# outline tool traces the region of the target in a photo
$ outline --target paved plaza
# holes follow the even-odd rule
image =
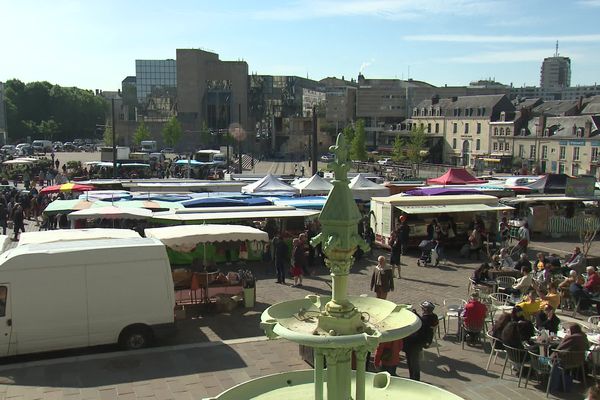
[[[301,297],[311,293],[330,294],[329,277],[325,268],[318,269],[315,276],[307,277],[301,289],[276,284],[272,268],[267,265],[254,265],[258,278],[256,307],[250,310],[239,308],[228,314],[218,314],[195,309],[187,309],[187,319],[181,323],[177,337],[154,348],[133,352],[121,352],[111,347],[91,350],[9,358],[0,364],[0,399],[198,399],[217,394],[230,387],[249,379],[274,373],[309,368],[298,355],[298,346],[283,340],[267,341],[259,327],[260,313],[272,303]],[[500,365],[493,366],[489,372],[484,371],[488,356],[479,345],[462,349],[455,336],[456,326],[452,325],[446,338],[440,340],[440,358],[433,349],[427,349],[422,364],[422,380],[451,391],[467,399],[492,399],[503,397],[518,399],[543,399],[546,395],[536,381],[526,389],[517,387],[517,378],[508,371],[503,380],[499,379]],[[389,295],[389,300],[416,305],[426,299],[440,305],[445,297],[467,297],[467,280],[477,263],[451,257],[448,263],[437,268],[416,266],[416,252],[403,257],[402,279],[396,281],[396,289]],[[369,294],[370,275],[377,255],[388,253],[378,250],[354,265],[349,283],[349,293],[354,295]],[[573,242],[536,242],[533,248],[554,249],[561,254],[572,248]],[[576,385],[576,391],[570,394],[556,393],[560,399],[583,399],[581,385]],[[403,361],[397,371],[401,377],[409,376]],[[27,229],[37,229],[31,222]]]

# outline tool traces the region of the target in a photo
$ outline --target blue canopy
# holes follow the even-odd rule
[[[273,205],[273,202],[268,199],[261,197],[245,197],[247,198],[242,198],[240,199],[245,205],[250,206],[252,206]]]
[[[201,198],[195,198],[187,200],[181,202],[182,205],[187,208],[208,207],[221,207],[246,206],[242,200],[233,199],[222,197],[205,197]]]
[[[299,209],[305,209],[322,210],[323,207],[327,199],[327,196],[312,196],[308,197],[293,197],[273,199],[276,205],[283,205],[292,206]]]

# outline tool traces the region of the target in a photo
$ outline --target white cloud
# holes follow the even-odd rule
[[[435,34],[429,35],[412,35],[404,36],[403,39],[407,41],[442,42],[478,43],[530,43],[553,42],[557,40],[560,42],[600,42],[600,34],[572,35],[540,36],[529,36],[525,34],[521,36],[505,35],[457,35]]]
[[[484,52],[461,56],[438,59],[439,62],[459,63],[470,64],[508,63],[531,62],[539,62],[550,55],[547,49],[529,49],[525,50],[498,51],[488,52]],[[574,54],[570,53],[569,56],[573,59],[582,59],[581,55],[577,53]]]
[[[600,7],[600,0],[581,0],[577,2],[579,3],[578,4],[585,6],[592,7]]]
[[[287,6],[257,11],[251,14],[258,19],[295,20],[319,18],[364,16],[377,17],[396,20],[422,18],[427,15],[473,15],[492,12],[498,4],[498,0],[483,1],[479,0],[431,0],[427,1],[419,0],[299,0]]]

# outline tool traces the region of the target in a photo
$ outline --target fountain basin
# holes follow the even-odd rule
[[[215,397],[205,398],[205,400],[240,400],[245,399],[268,400],[304,400],[314,398],[314,369],[304,370],[274,374],[248,381],[233,387]],[[461,400],[462,398],[452,393],[428,384],[403,378],[392,377],[386,372],[366,373],[366,398],[379,400],[404,398],[414,400]],[[352,378],[352,387],[354,392],[355,376],[353,371]]]

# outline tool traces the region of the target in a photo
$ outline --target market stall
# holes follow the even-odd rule
[[[248,274],[232,271],[225,274],[215,267],[221,260],[218,256],[220,250],[230,248],[237,247],[240,253],[248,250],[254,242],[263,245],[269,241],[267,233],[251,227],[239,225],[182,225],[178,226],[146,229],[145,235],[159,240],[166,246],[169,259],[173,270],[174,280],[179,290],[190,294],[186,297],[179,293],[179,303],[189,302],[193,304],[195,299],[205,302],[220,294],[233,295],[243,293],[246,300],[255,299],[255,287],[254,282],[248,282]]]
[[[498,203],[498,199],[494,196],[474,194],[464,195],[414,196],[398,195],[383,197],[374,197],[371,201],[371,225],[376,235],[376,242],[387,247],[391,232],[395,229],[400,216],[405,214],[410,230],[410,244],[416,245],[427,236],[427,225],[434,219],[452,225],[452,239],[457,242],[466,241],[468,229],[475,217],[480,217],[488,229],[497,225],[499,211],[513,211],[512,207]]]

